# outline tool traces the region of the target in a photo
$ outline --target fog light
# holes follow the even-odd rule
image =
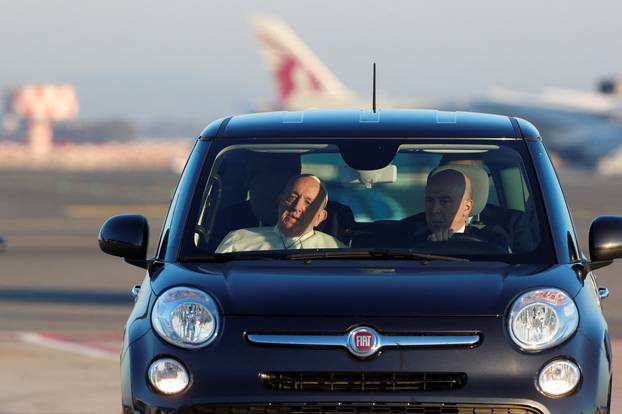
[[[544,366],[539,375],[538,380],[539,389],[546,396],[554,398],[561,397],[568,394],[576,388],[580,380],[581,376],[580,370],[576,364],[568,360],[558,359],[551,362]]]
[[[148,371],[148,376],[151,383],[159,392],[169,395],[179,393],[185,389],[186,389],[189,383],[189,376],[187,371],[181,363],[173,359],[166,358],[154,361],[151,365]]]

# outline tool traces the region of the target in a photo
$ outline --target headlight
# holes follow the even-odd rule
[[[166,341],[179,347],[193,349],[205,346],[212,342],[216,337],[219,326],[219,316],[217,307],[213,299],[206,293],[197,289],[186,287],[175,287],[166,291],[158,297],[154,305],[151,316],[152,324],[157,333]]]
[[[511,309],[508,321],[508,330],[513,341],[521,348],[528,351],[539,351],[553,347],[561,343],[574,333],[578,325],[579,316],[575,303],[569,295],[558,289],[549,288],[531,291],[522,295],[516,299]]]
[[[190,381],[188,373],[184,366],[176,360],[168,358],[165,358],[154,361],[148,369],[148,377],[152,385],[159,391],[164,394],[170,395],[180,393],[188,387]]]
[[[564,359],[559,359],[551,362],[544,366],[538,377],[538,385],[540,392],[547,396],[554,398],[565,396],[574,390],[577,386],[581,378],[581,374],[577,365],[572,361]]]

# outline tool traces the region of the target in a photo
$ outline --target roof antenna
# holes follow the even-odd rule
[[[373,66],[373,97],[372,108],[374,113],[376,113],[376,64],[374,61]]]

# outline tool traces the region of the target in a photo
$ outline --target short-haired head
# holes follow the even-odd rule
[[[425,207],[426,219],[428,226],[431,231],[437,231],[450,229],[455,232],[465,225],[473,206],[471,187],[471,183],[469,177],[459,171],[451,169],[447,169],[428,176],[425,193]]]
[[[328,192],[326,188],[324,183],[322,182],[320,178],[315,175],[311,174],[300,174],[294,176],[290,178],[285,187],[284,192],[289,191],[296,182],[301,179],[307,178],[311,179],[315,181],[319,184],[320,190],[318,196],[322,202],[321,207],[325,208],[328,202]]]
[[[426,189],[431,186],[437,187],[438,186],[450,188],[455,192],[466,196],[471,199],[472,195],[472,191],[470,178],[460,171],[452,169],[445,169],[433,174],[429,175],[427,180]]]
[[[279,215],[277,225],[280,231],[288,237],[296,237],[301,236],[312,230],[316,227],[327,217],[327,213],[325,209],[328,201],[328,194],[326,188],[322,182],[317,176],[310,174],[303,174],[292,177],[288,182],[279,198]]]

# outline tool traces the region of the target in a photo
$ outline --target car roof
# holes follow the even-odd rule
[[[385,109],[374,112],[367,110],[311,110],[296,112],[283,111],[248,114],[219,119],[206,127],[201,134],[200,139],[229,138],[286,138],[307,137],[324,138],[381,137],[462,138],[513,139],[532,138],[539,135],[538,131],[527,121],[506,116],[467,112],[456,112],[416,109]]]

